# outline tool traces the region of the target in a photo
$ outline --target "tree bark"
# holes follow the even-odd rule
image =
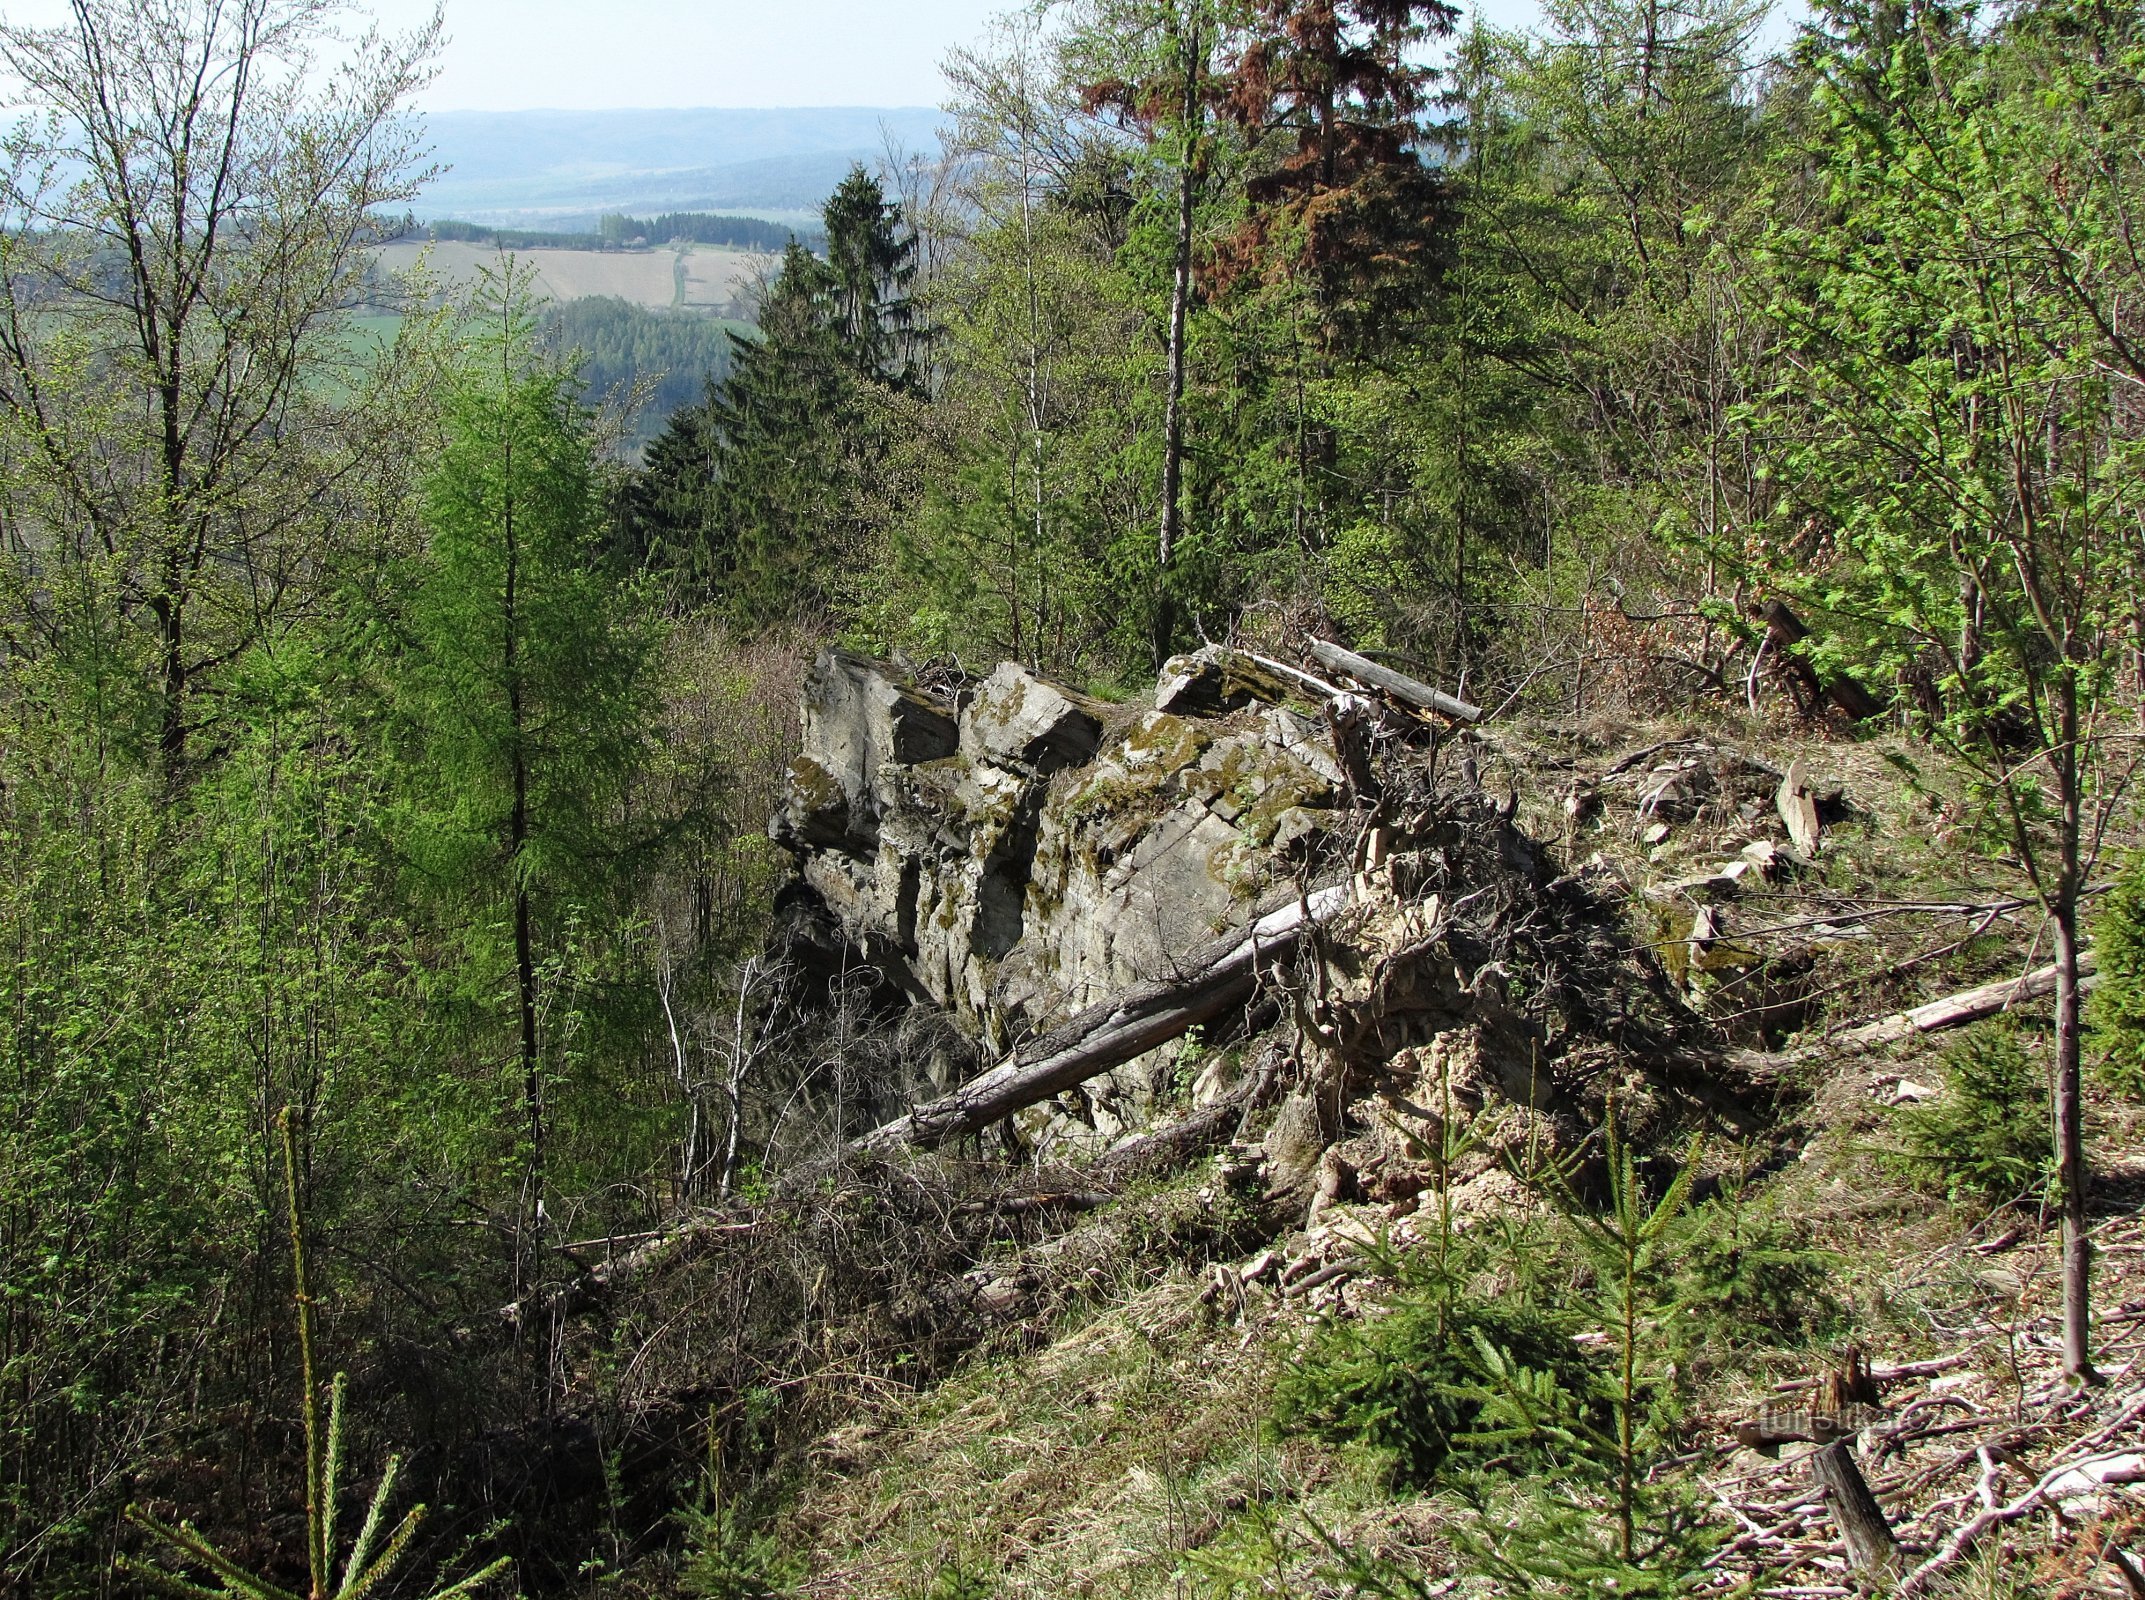
[[[2062,1200],[2064,1314],[2063,1345],[2065,1373],[2088,1383],[2096,1378],[2090,1351],[2090,1298],[2092,1247],[2087,1217],[2089,1174],[2083,1147],[2080,1057],[2081,965],[2088,955],[2078,948],[2075,894],[2061,895],[2053,917],[2057,959],[2054,970],[2057,1053],[2054,1096],[2059,1184]]]
[[[1761,613],[1779,670],[1809,698],[1813,711],[1821,698],[1828,698],[1854,720],[1866,720],[1881,713],[1884,704],[1852,675],[1836,674],[1829,682],[1820,680],[1814,668],[1795,648],[1809,637],[1809,629],[1783,601],[1775,599],[1766,604]]]
[[[2002,1013],[2025,1001],[2058,993],[2061,962],[2030,971],[2016,980],[2005,980],[1963,991],[1841,1031],[1815,1043],[1780,1052],[1731,1051],[1727,1059],[1745,1070],[1762,1074],[1829,1053],[1847,1053],[1874,1049],[1921,1035],[1966,1025]],[[2096,954],[2091,947],[2075,947],[2073,1013],[2083,995],[2096,986],[2098,979]]]
[[[527,1238],[523,1241],[521,1270],[532,1284],[542,1271],[545,1224],[545,1128],[538,1027],[537,988],[530,895],[521,871],[530,833],[527,759],[525,745],[525,708],[519,671],[518,556],[513,499],[513,447],[510,439],[505,445],[502,535],[504,548],[503,661],[508,700],[512,797],[509,824],[508,870],[514,885],[515,952],[520,1056],[530,1143],[527,1171]]]
[[[1848,1438],[1821,1445],[1811,1456],[1812,1469],[1843,1538],[1850,1567],[1857,1572],[1884,1572],[1896,1563],[1897,1545],[1888,1523],[1860,1471]]]
[[[1852,1441],[1869,1409],[1878,1403],[1879,1395],[1862,1352],[1849,1348],[1840,1364],[1821,1377],[1813,1399],[1811,1436],[1819,1447],[1811,1457],[1811,1468],[1841,1533],[1851,1569],[1868,1575],[1889,1572],[1897,1562],[1897,1540],[1856,1462]]]
[[[1161,523],[1157,547],[1158,591],[1153,648],[1157,667],[1169,657],[1176,624],[1174,599],[1170,591],[1171,571],[1182,525],[1183,401],[1186,363],[1186,330],[1191,283],[1193,235],[1197,195],[1196,122],[1199,112],[1199,65],[1203,49],[1200,28],[1194,22],[1181,37],[1180,64],[1183,78],[1180,132],[1183,141],[1178,178],[1176,232],[1167,342]]]

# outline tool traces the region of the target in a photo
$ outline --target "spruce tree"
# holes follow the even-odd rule
[[[679,412],[648,451],[646,465],[627,501],[628,537],[657,562],[675,567],[737,621],[749,626],[826,610],[838,597],[842,570],[863,538],[873,479],[888,446],[879,403],[889,394],[922,391],[921,336],[906,292],[914,273],[914,245],[876,179],[858,167],[825,203],[826,259],[792,240],[761,299],[755,336],[734,336],[730,376],[698,405]]]

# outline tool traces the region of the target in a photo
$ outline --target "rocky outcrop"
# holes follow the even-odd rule
[[[914,1000],[945,1012],[995,1066],[974,1084],[1008,1084],[995,1108],[1039,1148],[1066,1137],[1105,1144],[1150,1122],[1157,1103],[1184,1090],[1196,1107],[1229,1095],[1242,1070],[1229,1051],[1209,1051],[1196,1074],[1178,1072],[1178,1046],[1159,1023],[1135,1040],[1140,1056],[1084,1037],[1061,1050],[1078,1093],[1058,1086],[1050,1047],[1059,1032],[1142,993],[1173,1020],[1193,1015],[1199,962],[1277,909],[1342,895],[1345,907],[1305,942],[1317,977],[1291,981],[1261,954],[1254,991],[1271,995],[1297,982],[1289,1013],[1304,1073],[1330,1085],[1362,1084],[1446,1035],[1469,1040],[1469,1081],[1528,1114],[1562,1114],[1585,1083],[1607,1083],[1597,1060],[1574,1078],[1564,1068],[1602,1050],[1667,1059],[1682,1023],[1675,1000],[1600,909],[1583,873],[1556,880],[1550,858],[1475,784],[1442,793],[1432,778],[1432,746],[1406,718],[1381,725],[1377,773],[1358,743],[1353,781],[1334,754],[1339,696],[1315,714],[1284,665],[1212,649],[1168,664],[1152,703],[1113,706],[1005,663],[983,680],[933,688],[886,664],[832,651],[818,661],[807,690],[803,745],[772,833],[797,860],[796,899],[810,905],[825,946],[851,951]],[[901,1108],[965,1128],[957,1095],[934,1074],[929,1107],[907,1088]]]
[[[1221,681],[1204,697],[1168,690],[1201,669],[1196,659],[1174,663],[1163,684],[1177,711],[1110,705],[1005,662],[980,683],[934,692],[891,665],[832,650],[818,660],[805,691],[802,745],[771,835],[795,855],[799,876],[847,940],[915,996],[955,1013],[988,1044],[1001,1049],[1112,993],[1167,975],[1175,958],[1250,918],[1334,821],[1343,778],[1308,710],[1283,703],[1286,685],[1271,674]]]

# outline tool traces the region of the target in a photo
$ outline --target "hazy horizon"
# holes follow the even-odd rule
[[[439,75],[414,103],[424,113],[877,109],[906,110],[939,105],[944,93],[939,66],[950,50],[979,43],[992,19],[1019,9],[1011,0],[909,0],[896,10],[879,0],[794,0],[778,8],[743,0],[611,0],[599,9],[583,0],[448,0]],[[373,0],[367,8],[390,32],[414,29],[430,15],[432,0]],[[0,0],[0,13],[13,21],[47,25],[65,20],[67,0]],[[1484,0],[1482,14],[1502,25],[1528,25],[1540,19],[1539,0]]]

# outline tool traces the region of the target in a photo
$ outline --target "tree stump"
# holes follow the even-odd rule
[[[1851,1568],[1858,1573],[1881,1574],[1893,1569],[1899,1552],[1891,1528],[1860,1470],[1851,1443],[1860,1419],[1879,1397],[1860,1351],[1849,1349],[1840,1365],[1821,1378],[1811,1416],[1811,1436],[1818,1446],[1811,1459],[1813,1473],[1840,1528]]]

